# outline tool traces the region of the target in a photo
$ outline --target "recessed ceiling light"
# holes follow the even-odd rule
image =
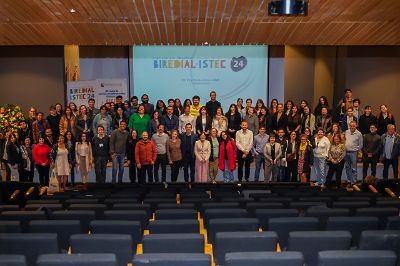
[[[70,9],[69,10],[70,13],[75,13],[77,11],[73,8],[72,8]]]

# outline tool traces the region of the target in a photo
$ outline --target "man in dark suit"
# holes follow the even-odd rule
[[[189,182],[189,167],[190,169],[190,182],[194,182],[195,180],[195,160],[194,147],[195,143],[198,139],[197,135],[192,131],[192,125],[188,122],[185,127],[185,132],[181,134],[181,147],[183,159],[184,174],[184,178],[185,182]]]

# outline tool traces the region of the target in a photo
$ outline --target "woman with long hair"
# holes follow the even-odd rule
[[[240,113],[239,113],[236,105],[235,104],[231,104],[228,111],[225,115],[228,121],[227,131],[228,135],[232,138],[234,138],[237,131],[240,130],[241,117]]]
[[[169,164],[171,168],[171,182],[176,182],[178,178],[179,170],[182,164],[182,158],[181,141],[179,137],[179,134],[177,130],[172,130],[171,133],[171,138],[167,141],[166,145],[167,157]]]
[[[295,132],[298,136],[300,133],[301,127],[301,123],[300,116],[298,112],[298,109],[296,105],[294,105],[292,106],[287,119],[288,122],[287,123],[286,132]]]
[[[207,137],[204,131],[199,136],[199,140],[196,141],[194,148],[194,153],[196,158],[195,163],[196,181],[199,182],[207,182],[208,178],[209,168],[209,160],[211,152],[211,147],[210,142],[206,140]]]
[[[304,107],[309,106],[308,101],[304,100],[301,100],[299,110],[300,115],[304,113]]]
[[[152,137],[157,131],[157,127],[158,129],[159,124],[161,124],[161,120],[160,116],[158,112],[154,112],[152,116],[152,118],[149,122],[149,138],[153,138]]]
[[[125,117],[124,110],[120,107],[118,107],[115,113],[115,114],[112,119],[113,130],[118,129],[121,121],[126,121],[127,117]],[[110,131],[108,135],[112,133]],[[106,130],[105,130],[106,132],[108,131]]]
[[[387,126],[390,124],[395,125],[395,120],[393,115],[388,109],[387,105],[383,104],[380,107],[380,111],[377,116],[377,133],[380,135],[382,135],[387,132]]]
[[[179,117],[181,115],[184,113],[184,106],[182,104],[180,99],[178,98],[177,97],[174,101],[174,114]]]
[[[346,149],[340,134],[338,134],[333,137],[333,142],[331,146],[330,147],[328,155],[328,172],[327,174],[325,186],[331,186],[331,181],[334,174],[335,174],[336,183],[336,187],[340,189],[342,172],[343,170],[345,161]]]
[[[189,106],[189,108],[192,104],[192,103],[191,99],[185,99],[184,102],[183,107],[186,108],[184,107]]]
[[[287,182],[298,182],[298,174],[297,170],[298,160],[297,154],[299,147],[299,145],[296,131],[291,131],[289,135],[290,137],[288,142],[288,146],[286,150],[286,155],[287,167],[285,173],[286,177],[285,178]]]
[[[223,173],[224,181],[226,183],[232,183],[234,182],[234,178],[233,171],[235,170],[236,166],[236,160],[237,150],[235,142],[228,134],[225,130],[221,134],[221,139],[219,147],[219,169],[224,172]]]
[[[207,135],[205,136],[209,135],[211,127],[212,127],[212,121],[210,117],[208,115],[207,110],[205,106],[202,106],[199,111],[200,115],[197,117],[196,122],[196,130],[198,135],[200,136],[200,134],[204,132]]]
[[[303,109],[303,111],[301,115],[301,132],[304,134],[305,127],[310,129],[312,134],[314,134],[315,126],[315,117],[311,112],[310,114],[310,110],[309,106],[304,106]]]
[[[285,113],[284,114],[284,109],[283,104],[278,104],[277,106],[277,110],[272,116],[271,126],[272,130],[273,133],[277,134],[279,129],[284,129],[282,130],[286,131],[287,125],[287,117]]]
[[[6,147],[7,157],[7,163],[10,170],[11,181],[19,181],[19,174],[18,167],[21,162],[22,158],[21,150],[19,145],[17,139],[16,135],[12,133],[12,134],[9,135],[8,140]]]
[[[71,110],[73,115],[76,116],[79,114],[79,111],[76,104],[74,102],[70,102],[68,105],[68,106]]]
[[[277,112],[278,100],[275,98],[271,100],[269,107],[269,114],[271,115],[275,114],[276,110]]]
[[[226,131],[228,126],[228,121],[226,117],[224,115],[223,111],[221,107],[217,107],[215,116],[214,117],[212,120],[212,128],[215,128],[217,131],[218,138],[219,137],[222,131]]]
[[[68,106],[67,106],[64,111],[59,123],[59,127],[60,135],[64,136],[67,131],[73,132],[75,127],[75,116],[72,111],[72,109]]]
[[[155,112],[158,112],[160,116],[160,117],[166,113],[166,105],[164,101],[162,100],[157,100],[156,105]]]
[[[307,136],[303,134],[300,138],[300,143],[299,148],[297,153],[298,161],[297,169],[300,179],[301,183],[306,183],[310,181],[311,165],[312,167],[313,161],[313,149],[312,147],[307,140]]]
[[[290,112],[292,111],[292,107],[295,105],[293,101],[291,100],[287,100],[284,106],[284,111],[287,116],[289,116]]]
[[[258,99],[255,106],[254,110],[258,117],[262,116],[261,115],[261,110],[262,108],[266,108],[266,107],[263,100],[262,99]]]
[[[93,125],[93,118],[89,115],[87,111],[87,107],[85,105],[81,105],[79,108],[79,113],[77,117],[76,115],[75,122],[75,133],[77,138],[81,138],[80,137],[82,133],[86,133],[87,136],[90,141],[93,136],[92,133],[94,132],[92,131]]]
[[[60,103],[56,103],[55,106],[55,108],[57,116],[61,117],[64,113],[63,109],[63,105]]]
[[[93,160],[92,147],[90,142],[88,142],[87,137],[85,133],[83,133],[80,138],[78,142],[76,142],[75,153],[75,158],[78,171],[81,173],[82,182],[85,186],[86,185],[88,181],[88,175],[89,171],[93,168]]]
[[[127,150],[126,148],[127,154],[127,158],[129,166],[129,174],[130,182],[132,183],[136,183],[137,177],[137,170],[135,156],[135,148],[137,143],[139,139],[137,131],[138,130],[132,129],[127,141]]]
[[[326,96],[321,96],[317,105],[315,108],[313,113],[316,118],[322,114],[321,112],[324,107],[327,109],[328,114],[330,113],[329,106],[329,104]]]
[[[341,130],[339,123],[335,122],[334,122],[331,127],[330,131],[327,135],[327,136],[331,143],[333,143],[333,137],[336,135],[340,135],[341,139],[344,144],[345,140],[345,137]]]
[[[238,98],[237,101],[236,106],[239,114],[241,114],[243,109],[245,108],[243,105],[243,100],[242,98]]]
[[[211,148],[210,158],[209,161],[210,161],[209,166],[209,170],[211,181],[214,185],[216,182],[216,178],[218,173],[219,163],[219,144],[218,131],[216,128],[212,128],[211,131],[208,141],[210,142]],[[221,133],[225,131],[224,129]]]
[[[25,137],[23,145],[20,146],[21,150],[22,160],[19,168],[20,180],[20,181],[27,182],[33,182],[34,172],[34,164],[32,154],[32,147],[31,140],[29,137]]]
[[[69,174],[70,174],[73,154],[70,154],[65,144],[65,136],[58,136],[58,143],[54,144],[50,155],[52,168],[54,169],[60,187],[60,191],[64,191],[65,187],[66,187]]]
[[[76,142],[74,137],[71,131],[67,131],[64,136],[65,136],[65,143],[69,153],[75,155],[75,150]],[[75,156],[72,157],[71,170],[70,177],[71,183],[70,181],[70,186],[74,186],[75,184],[75,164],[76,166]]]

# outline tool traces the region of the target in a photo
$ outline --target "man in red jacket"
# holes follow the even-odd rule
[[[135,151],[135,158],[137,167],[139,170],[139,183],[145,183],[146,179],[146,172],[147,170],[148,180],[151,184],[153,181],[153,166],[156,159],[157,153],[156,146],[153,141],[148,138],[148,132],[144,131],[142,134],[142,139],[136,144]]]

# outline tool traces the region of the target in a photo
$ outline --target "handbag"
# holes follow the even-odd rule
[[[52,170],[52,173],[49,181],[49,185],[47,190],[48,194],[52,194],[56,192],[59,192],[60,190],[59,184],[58,180],[56,176],[55,170]]]

